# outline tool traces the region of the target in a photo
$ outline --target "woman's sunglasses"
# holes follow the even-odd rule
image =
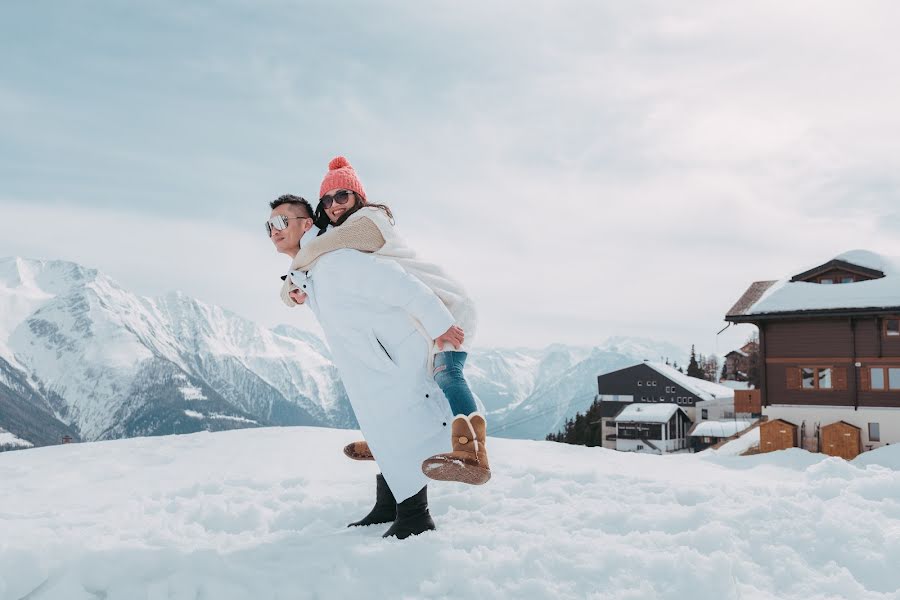
[[[273,229],[277,231],[282,231],[287,228],[289,224],[288,221],[292,219],[307,219],[311,217],[287,217],[280,215],[276,215],[268,220],[265,224],[268,237],[271,237]]]
[[[323,209],[330,209],[334,202],[340,205],[344,205],[349,201],[353,193],[351,190],[339,190],[330,196],[324,196],[320,199],[320,203]]]

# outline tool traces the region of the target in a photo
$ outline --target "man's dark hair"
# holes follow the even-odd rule
[[[296,207],[301,205],[304,209],[306,217],[313,217],[314,213],[312,206],[307,200],[302,197],[289,194],[285,194],[270,203],[270,208],[273,209],[285,204],[289,204]]]

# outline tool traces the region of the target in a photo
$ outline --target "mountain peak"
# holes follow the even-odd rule
[[[20,257],[0,257],[0,285],[10,289],[24,288],[32,290],[39,290],[52,295],[64,293],[76,285],[82,285],[97,278],[100,274],[96,269],[87,268],[73,262],[58,260],[36,259]]]

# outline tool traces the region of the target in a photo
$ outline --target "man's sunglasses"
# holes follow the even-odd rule
[[[279,231],[285,230],[289,225],[288,221],[292,219],[307,219],[311,217],[287,217],[280,215],[276,215],[268,220],[265,224],[268,237],[271,237],[273,229]]]
[[[339,190],[330,196],[324,196],[320,199],[320,203],[323,209],[330,209],[334,202],[340,205],[344,205],[349,201],[353,193],[351,190]]]

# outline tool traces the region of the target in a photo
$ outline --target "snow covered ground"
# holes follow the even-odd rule
[[[738,456],[753,447],[758,447],[760,442],[760,432],[758,427],[747,432],[736,439],[727,442],[717,449],[707,449],[703,453],[715,454],[721,456]]]
[[[413,598],[780,599],[900,599],[900,445],[869,452],[853,463],[796,450],[746,457],[714,454],[655,456],[532,441],[490,439],[494,479],[481,488],[435,483],[429,487],[437,531],[403,541],[381,539],[385,526],[346,530],[344,524],[365,514],[373,501],[375,466],[344,459],[340,448],[359,435],[351,431],[296,427],[270,428],[55,446],[0,454],[0,600],[268,599],[307,598]]]
[[[29,448],[33,446],[33,444],[25,440],[20,439],[11,433],[0,428],[0,448],[7,448],[11,449],[22,448]]]

